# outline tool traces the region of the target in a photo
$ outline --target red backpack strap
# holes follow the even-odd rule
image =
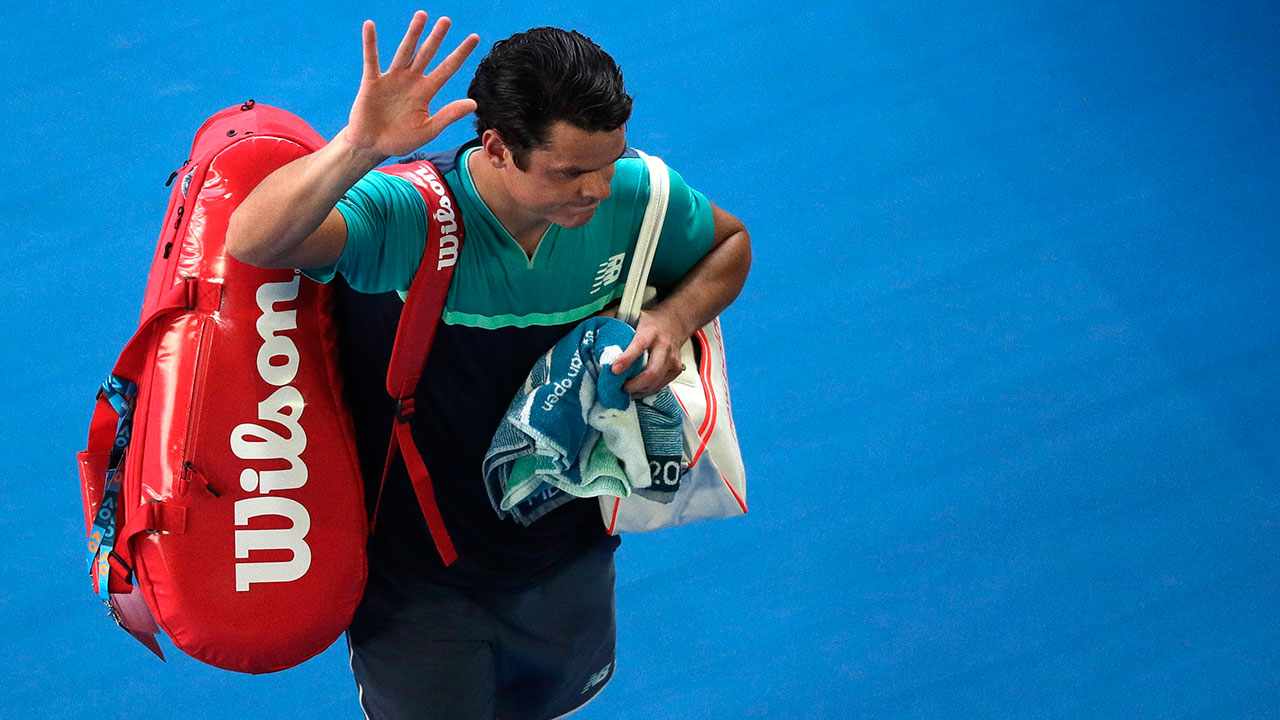
[[[423,197],[428,211],[428,230],[424,253],[405,300],[405,305],[400,317],[387,376],[387,391],[396,402],[392,433],[382,480],[383,485],[398,451],[403,456],[413,487],[434,542],[445,565],[453,564],[457,555],[440,514],[429,472],[412,436],[409,422],[414,412],[414,395],[440,320],[463,239],[464,231],[460,212],[449,189],[431,162],[423,161],[380,168],[382,172],[409,180]],[[376,502],[370,532],[376,522],[377,508]],[[381,486],[377,497],[379,503],[382,492]]]

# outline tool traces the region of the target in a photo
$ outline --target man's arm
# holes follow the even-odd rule
[[[750,237],[745,227],[738,218],[712,204],[714,232],[712,246],[708,253],[692,267],[675,289],[663,302],[641,314],[634,340],[613,364],[614,373],[620,374],[647,349],[650,353],[645,369],[624,386],[624,390],[640,398],[655,393],[675,379],[681,371],[680,348],[694,333],[721,313],[737,297],[745,283],[751,263]]]
[[[333,265],[342,254],[347,238],[346,222],[335,207],[338,201],[360,178],[383,162],[385,158],[369,155],[348,144],[341,131],[328,145],[277,170],[262,181],[235,210],[230,219],[226,238],[227,250],[234,257],[250,265],[275,268],[318,268]]]
[[[335,204],[354,183],[391,156],[407,154],[433,140],[446,127],[475,109],[475,102],[468,99],[453,101],[433,114],[428,105],[438,91],[459,68],[478,43],[478,36],[470,35],[428,74],[426,69],[441,44],[450,24],[448,18],[440,18],[419,49],[418,42],[427,19],[426,12],[416,12],[385,74],[380,71],[374,23],[367,20],[362,29],[364,67],[361,84],[346,127],[328,145],[273,172],[249,194],[230,218],[226,239],[228,252],[239,260],[256,266],[314,268],[335,264],[346,245],[347,227]]]

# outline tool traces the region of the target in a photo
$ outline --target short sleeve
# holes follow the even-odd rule
[[[669,285],[678,283],[690,269],[710,250],[714,236],[714,223],[709,201],[699,192],[689,187],[678,173],[669,168],[670,184],[670,198],[650,276],[652,284]]]
[[[329,267],[303,270],[307,276],[320,282],[330,282],[335,275],[341,274],[351,287],[359,292],[372,293],[408,290],[424,250],[427,231],[426,209],[421,195],[409,181],[374,171],[361,178],[338,202],[336,208],[342,215],[347,227],[347,237],[343,252],[336,264]]]

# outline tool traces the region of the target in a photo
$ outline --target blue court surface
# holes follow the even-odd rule
[[[663,158],[713,201],[740,216],[752,232],[756,261],[745,292],[724,317],[739,434],[747,457],[750,515],[627,540],[619,552],[619,671],[608,689],[577,718],[1277,718],[1280,708],[1280,10],[1266,2],[842,3],[628,4],[483,0],[426,8],[491,42],[544,23],[580,29],[616,56],[636,102],[629,142]],[[361,718],[343,642],[292,671],[254,678],[213,669],[174,651],[163,665],[109,620],[87,581],[75,452],[82,449],[95,390],[133,330],[173,171],[208,114],[251,98],[296,112],[329,138],[344,125],[360,76],[359,23],[368,16],[379,24],[385,61],[415,8],[406,4],[228,3],[20,3],[6,9],[1,206],[7,264],[0,294],[3,479],[0,710],[2,718]],[[445,149],[470,137],[464,122],[434,144]],[[478,55],[443,93],[461,97]]]

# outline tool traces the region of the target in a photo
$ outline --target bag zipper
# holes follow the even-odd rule
[[[214,323],[213,318],[206,316],[201,320],[196,352],[194,381],[189,401],[186,429],[182,452],[183,461],[181,474],[175,488],[180,495],[186,495],[190,485],[189,472],[197,472],[193,460],[196,453],[196,441],[198,437],[196,430],[210,363],[208,357],[214,334],[211,327]],[[204,485],[217,497],[217,492],[213,490],[206,479]]]

